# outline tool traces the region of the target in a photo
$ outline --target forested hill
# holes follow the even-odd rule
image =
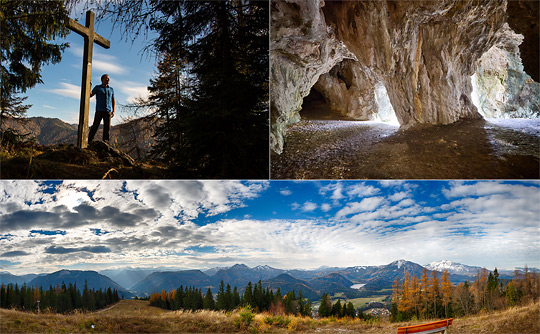
[[[77,136],[77,124],[69,124],[57,118],[35,117],[30,117],[23,121],[15,121],[11,119],[3,119],[2,129],[12,129],[22,135],[26,135],[25,139],[30,140],[34,137],[39,145],[76,144]],[[155,118],[138,118],[124,122],[111,128],[111,145],[130,155],[133,159],[141,159],[146,157],[152,148],[155,142],[153,136],[156,126],[161,123]],[[102,124],[100,127],[94,139],[102,139]]]

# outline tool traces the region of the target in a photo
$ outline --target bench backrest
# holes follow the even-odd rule
[[[452,323],[453,318],[448,319],[419,325],[400,327],[397,330],[397,334],[425,334],[445,332]]]

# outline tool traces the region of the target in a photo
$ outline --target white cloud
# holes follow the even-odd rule
[[[42,105],[43,108],[51,109],[55,109],[57,108],[52,106],[46,105]]]
[[[23,249],[32,254],[12,259],[21,264],[9,266],[9,270],[24,273],[37,268],[36,263],[45,271],[52,271],[60,266],[91,265],[106,267],[120,264],[178,266],[178,262],[187,268],[198,268],[215,264],[244,262],[249,265],[267,264],[282,268],[305,268],[326,265],[344,266],[385,264],[401,257],[422,264],[441,259],[448,259],[467,264],[510,269],[519,265],[540,266],[537,254],[540,250],[539,225],[540,209],[536,200],[539,184],[520,183],[522,191],[518,193],[512,184],[505,185],[507,190],[487,191],[482,195],[467,197],[453,197],[447,201],[416,204],[414,196],[401,198],[399,202],[388,200],[388,196],[369,197],[343,206],[333,222],[323,218],[304,220],[270,219],[259,220],[251,218],[259,215],[242,212],[243,219],[227,219],[216,215],[249,205],[249,200],[263,195],[272,182],[146,180],[142,181],[64,181],[54,186],[54,191],[44,182],[2,180],[0,184],[0,215],[4,218],[0,238],[0,248],[5,252]],[[45,249],[52,244],[66,248],[101,245],[113,250],[108,254],[75,253],[60,255],[46,254]],[[29,238],[29,228],[21,228],[23,219],[33,219],[38,229],[66,231],[65,235],[46,236],[35,233]],[[333,207],[327,203],[319,204],[304,200],[292,203],[297,209],[328,212]],[[215,252],[201,253],[191,248],[199,246],[214,247]],[[124,219],[122,224],[106,219],[108,215]],[[39,221],[38,213],[62,217],[56,221],[46,215]],[[97,235],[91,229],[97,228],[109,233]],[[272,210],[281,214],[282,208],[277,205]],[[333,188],[328,194],[327,200],[332,200]],[[92,207],[79,207],[89,202]],[[13,236],[1,238],[5,233]]]
[[[288,189],[282,189],[281,191],[280,189],[280,194],[282,194],[284,196],[290,196],[292,193],[292,191]]]
[[[398,202],[410,195],[410,193],[406,191],[400,191],[402,192],[397,192],[393,194],[388,196],[388,199],[394,202]]]
[[[53,89],[49,90],[45,90],[55,94],[67,97],[73,98],[79,100],[81,95],[81,87],[76,85],[71,84],[69,83],[61,82],[59,83],[62,88]]]
[[[343,192],[344,188],[342,183],[341,182],[338,182],[334,183],[330,183],[327,185],[319,188],[319,193],[326,196],[326,195],[329,191],[331,193],[330,198],[336,203],[341,199],[346,198],[343,194]]]
[[[308,201],[306,202],[305,202],[301,209],[304,212],[311,212],[317,209],[318,205],[315,203]]]
[[[127,82],[121,82],[117,83],[116,87],[118,87],[120,91],[127,95],[126,102],[130,103],[134,103],[137,98],[147,99],[149,95],[148,91],[147,86],[143,85],[143,84],[126,81]],[[111,82],[111,86],[113,85]]]
[[[368,211],[372,211],[387,201],[382,197],[370,197],[366,198],[359,202],[353,202],[347,203],[347,205],[343,208],[337,212],[336,217],[338,218],[361,212]]]
[[[354,184],[348,187],[346,191],[349,198],[358,197],[370,197],[375,195],[379,193],[380,191],[379,189],[372,186],[361,183],[362,184]]]
[[[326,212],[330,211],[332,207],[331,205],[327,203],[322,203],[320,209],[321,207],[321,211]]]
[[[126,67],[119,64],[118,58],[112,55],[104,54],[98,49],[94,47],[94,52],[92,62],[93,74],[99,77],[104,73],[111,74],[116,74],[120,75],[128,73],[129,69]],[[82,60],[84,50],[82,46],[74,44],[68,49],[71,53]],[[82,62],[81,65],[77,65],[78,68],[81,68]],[[98,71],[103,73],[95,73]],[[111,82],[112,84],[112,77]]]
[[[111,74],[117,74],[119,75],[127,73],[127,69],[124,67],[116,63],[94,59],[92,63],[94,70],[98,70],[104,73]]]
[[[408,207],[413,205],[416,203],[411,199],[405,199],[403,200],[396,205],[399,207]]]

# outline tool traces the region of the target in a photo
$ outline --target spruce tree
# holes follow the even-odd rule
[[[217,295],[216,308],[218,310],[225,310],[227,305],[226,304],[225,292],[225,288],[223,280],[221,280]]]
[[[210,288],[209,287],[204,298],[203,308],[206,309],[211,310],[215,309],[215,302]]]
[[[22,93],[42,82],[40,73],[43,65],[50,63],[58,63],[61,59],[61,54],[68,45],[67,43],[61,44],[56,44],[52,42],[55,38],[65,37],[69,31],[66,26],[68,14],[63,1],[52,1],[42,2],[19,0],[3,1],[0,11],[0,38],[1,52],[0,73],[1,77],[0,98],[0,127],[3,117],[23,117],[29,106],[23,105],[25,98],[16,97],[16,94]]]

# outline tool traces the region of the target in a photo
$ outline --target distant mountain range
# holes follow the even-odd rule
[[[61,270],[47,275],[39,276],[30,281],[28,285],[32,287],[39,286],[47,289],[51,286],[62,285],[64,282],[67,286],[69,283],[76,284],[78,289],[83,290],[86,281],[86,283],[89,289],[102,289],[104,290],[109,288],[116,289],[123,298],[130,298],[134,295],[128,291],[117,283],[112,280],[108,277],[100,274],[94,271],[66,270]]]
[[[4,119],[2,127],[14,129],[21,134],[26,135],[30,138],[35,138],[40,145],[72,144],[76,144],[78,124],[69,124],[57,118],[35,117],[31,117],[23,121],[15,121],[11,119]],[[135,159],[144,158],[151,149],[155,141],[153,137],[154,131],[157,125],[161,123],[157,118],[140,118],[131,120],[115,126],[111,126],[111,145],[125,152]],[[101,125],[94,138],[102,140],[102,125]]]
[[[258,266],[251,268],[243,264],[237,264],[231,267],[213,268],[205,271],[197,270],[155,271],[151,269],[131,269],[105,270],[100,273],[93,271],[63,270],[47,275],[30,275],[18,276],[5,272],[0,273],[0,281],[4,284],[12,283],[42,286],[47,289],[50,285],[76,283],[78,288],[82,288],[86,279],[90,288],[116,288],[125,299],[135,295],[146,296],[158,291],[175,289],[182,285],[186,287],[194,286],[205,290],[210,287],[215,294],[221,280],[242,292],[248,282],[257,283],[260,279],[263,286],[275,289],[279,288],[283,294],[289,291],[301,291],[304,296],[313,300],[319,299],[322,293],[341,293],[348,298],[366,297],[379,293],[383,289],[390,289],[396,278],[402,279],[407,273],[420,277],[425,269],[438,271],[440,278],[444,269],[449,271],[451,281],[455,284],[466,280],[472,281],[480,268],[447,261],[434,262],[424,266],[405,260],[398,260],[386,265],[374,266],[359,266],[343,268],[336,267],[330,268],[326,267],[310,270],[287,270],[274,268],[267,266]],[[513,278],[513,272],[504,270],[500,272],[500,278]],[[535,268],[528,268],[531,272],[539,270]]]
[[[22,276],[20,276],[14,275],[8,272],[0,272],[0,284],[16,284],[21,285],[25,283],[28,283],[35,278],[39,276],[35,274],[20,275]]]

